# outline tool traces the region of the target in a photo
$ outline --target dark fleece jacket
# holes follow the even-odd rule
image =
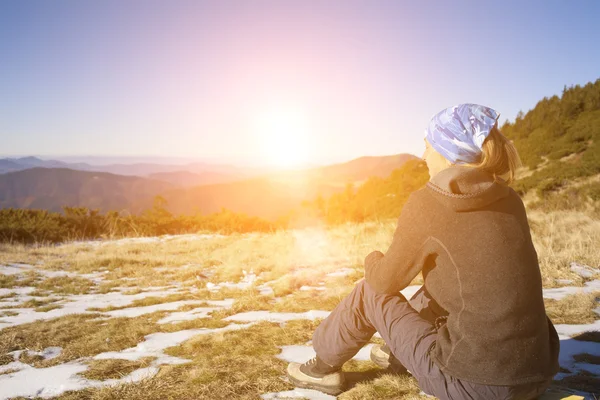
[[[454,165],[440,172],[423,188],[411,194],[401,213],[391,245],[385,254],[378,251],[370,253],[365,260],[365,277],[369,285],[378,293],[396,293],[407,285],[422,270],[426,289],[437,303],[448,313],[447,322],[438,328],[438,338],[429,355],[442,371],[456,378],[477,383],[493,385],[513,385],[547,380],[558,372],[559,341],[557,333],[546,315],[543,301],[541,278],[537,255],[532,242],[524,205],[517,193],[500,178],[496,182],[488,172],[466,166]]]

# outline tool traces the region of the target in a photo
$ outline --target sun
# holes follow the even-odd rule
[[[275,107],[258,114],[256,121],[256,136],[259,142],[257,143],[265,163],[274,166],[285,168],[291,168],[300,166],[308,162],[309,152],[309,140],[310,132],[309,123],[307,115],[298,109],[287,107]]]

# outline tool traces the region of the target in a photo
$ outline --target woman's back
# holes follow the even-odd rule
[[[493,177],[484,171],[464,166],[452,166],[440,172],[422,189],[414,193],[405,212],[422,214],[418,235],[425,235],[419,259],[424,260],[423,273],[427,290],[440,306],[449,313],[447,323],[439,328],[436,347],[430,354],[439,367],[456,377],[479,383],[502,385],[509,385],[546,380],[558,371],[558,336],[545,314],[540,273],[537,256],[532,243],[524,206],[518,194],[501,181],[495,183]],[[412,209],[415,203],[420,203],[418,208]]]

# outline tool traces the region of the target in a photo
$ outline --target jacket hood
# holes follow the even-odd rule
[[[509,195],[509,188],[505,181],[501,178],[495,181],[493,175],[483,170],[471,167],[459,165],[453,165],[437,173],[426,185],[436,199],[445,206],[457,211],[466,211],[481,208],[489,205]]]

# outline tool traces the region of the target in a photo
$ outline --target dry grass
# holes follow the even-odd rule
[[[119,379],[138,369],[148,367],[155,358],[153,357],[146,357],[136,361],[116,359],[94,360],[88,363],[89,368],[80,375],[88,379],[95,380]]]
[[[426,396],[419,395],[420,391],[416,380],[409,375],[395,375],[385,374],[371,381],[358,383],[354,388],[338,397],[341,400],[361,400],[400,399],[407,400],[426,399]]]
[[[6,317],[15,316],[19,314],[20,313],[8,310],[2,310],[4,311],[0,311],[0,318],[2,317]]]
[[[136,346],[147,334],[199,328],[221,328],[230,324],[223,318],[239,312],[262,310],[277,312],[302,312],[315,309],[333,310],[363,276],[363,259],[371,251],[388,249],[397,221],[342,225],[332,228],[311,228],[264,234],[235,235],[190,241],[176,240],[152,243],[107,243],[102,245],[70,244],[46,247],[42,246],[0,245],[0,263],[20,262],[40,265],[47,270],[62,270],[79,273],[103,273],[104,280],[99,284],[84,278],[47,278],[32,271],[22,278],[0,275],[0,288],[35,287],[35,298],[20,305],[41,311],[60,306],[59,299],[47,296],[90,293],[101,294],[125,288],[124,294],[138,294],[150,287],[180,287],[183,291],[163,297],[147,297],[127,306],[101,308],[92,311],[105,311],[185,300],[215,300],[235,298],[232,308],[216,310],[207,318],[170,324],[157,324],[158,320],[170,312],[163,311],[132,318],[102,318],[101,314],[64,316],[53,320],[40,321],[0,330],[0,364],[13,361],[3,354],[16,350],[40,351],[49,346],[61,346],[63,350],[59,357],[49,360],[21,355],[22,359],[37,367],[45,367],[110,351],[117,351]],[[61,395],[58,399],[256,399],[262,393],[289,390],[294,387],[283,379],[287,363],[275,357],[280,351],[277,345],[306,344],[320,321],[296,320],[285,324],[259,323],[247,329],[195,337],[180,345],[167,349],[166,353],[191,360],[189,364],[162,366],[157,377],[137,383],[105,388],[93,388]],[[572,279],[575,285],[583,285],[584,279],[569,270],[571,261],[599,267],[600,222],[583,213],[567,212],[547,214],[534,211],[528,213],[545,287],[554,287],[557,279]],[[352,361],[343,366],[352,386],[339,399],[422,399],[416,380],[407,375],[391,375],[367,362]],[[546,303],[548,313],[554,323],[586,323],[594,320],[595,296],[579,294]],[[119,378],[151,361],[93,360],[84,376],[93,379]],[[244,271],[254,273],[259,277],[251,289],[223,288],[217,292],[206,290],[206,283],[237,282],[244,277]],[[578,387],[596,383],[589,377],[578,375],[565,383]],[[276,295],[261,295],[256,287],[265,282],[273,289]],[[341,278],[326,275],[341,268],[349,268],[354,272]],[[299,291],[304,286],[325,286],[325,291]],[[178,312],[207,305],[200,303],[181,307]],[[600,342],[592,333],[585,337]],[[420,275],[412,283],[423,283]],[[581,354],[588,362],[597,360]],[[2,315],[10,316],[11,310],[4,310]],[[8,293],[3,298],[16,297]]]
[[[593,322],[599,317],[593,310],[598,307],[598,296],[600,296],[600,292],[590,294],[581,293],[569,295],[560,300],[545,299],[545,306],[547,314],[554,324],[585,324]]]
[[[565,377],[565,378],[559,381],[555,381],[554,385],[567,388],[572,389],[580,390],[591,394],[598,398],[600,395],[600,378],[588,372],[584,371],[577,372],[577,374]]]
[[[543,281],[545,287],[557,287],[557,279],[571,279],[577,284],[582,284],[584,279],[570,270],[570,263],[574,261],[594,267],[600,266],[600,251],[598,251],[598,243],[600,243],[600,220],[593,218],[582,212],[568,211],[545,213],[538,211],[528,211],[533,242],[538,255]]]
[[[14,361],[14,359],[12,355],[7,354],[4,354],[0,355],[0,366],[8,364]]]
[[[42,321],[6,328],[0,331],[0,355],[17,350],[26,350],[40,351],[47,347],[58,346],[64,348],[59,357],[49,360],[37,359],[31,361],[35,367],[46,367],[108,351],[119,351],[136,345],[146,335],[160,330],[152,319],[148,320],[148,316],[136,318],[114,318],[106,320],[99,320],[93,315],[87,315],[75,314],[51,320]]]
[[[77,277],[69,277],[65,276],[63,277],[56,277],[48,278],[39,283],[35,284],[38,290],[52,292],[56,294],[63,294],[67,295],[74,294],[82,294],[89,293],[91,289],[94,285],[93,282],[88,279]]]

